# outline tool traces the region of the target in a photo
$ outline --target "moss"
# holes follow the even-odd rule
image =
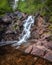
[[[52,16],[50,16],[49,22],[52,23]]]
[[[52,30],[52,23],[48,28]]]

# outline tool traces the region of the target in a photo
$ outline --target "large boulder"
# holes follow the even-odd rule
[[[34,46],[33,44],[33,49],[31,53],[31,54],[40,56],[44,56],[45,50],[46,49],[40,46]]]

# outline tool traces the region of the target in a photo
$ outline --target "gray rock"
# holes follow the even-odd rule
[[[13,13],[15,14],[14,15],[18,17],[18,19],[21,19],[22,17],[22,13],[18,11],[17,11]]]
[[[3,16],[2,20],[6,23],[10,23],[12,20],[8,15],[4,15],[6,16]]]

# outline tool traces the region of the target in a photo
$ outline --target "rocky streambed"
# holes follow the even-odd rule
[[[52,24],[48,22],[47,22],[43,19],[45,18],[40,15],[39,14],[36,18],[34,25],[31,27],[31,37],[26,41],[28,42],[26,42],[21,45],[20,45],[19,49],[17,46],[15,47],[11,47],[10,42],[9,45],[1,46],[0,47],[0,62],[1,60],[0,65],[5,65],[3,64],[8,65],[52,65],[52,27],[51,29]],[[23,28],[23,20],[25,20],[26,19],[28,15],[20,12],[19,11],[12,13],[10,13],[4,14],[6,15],[1,18],[0,19],[0,45],[1,43],[1,42],[10,41],[18,41],[19,37],[22,32]],[[16,49],[17,47],[18,49]]]

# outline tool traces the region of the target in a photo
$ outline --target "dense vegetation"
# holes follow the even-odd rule
[[[2,14],[6,12],[11,12],[12,10],[12,9],[9,4],[8,0],[0,0],[0,14]]]
[[[52,19],[52,0],[23,0],[25,1],[19,0],[18,5],[18,7],[16,9],[22,12],[24,12],[30,14],[34,14],[38,12],[40,12],[41,15],[45,16],[49,16],[50,18],[50,22]],[[11,12],[12,11],[12,7],[10,6],[10,2],[15,0],[0,0],[0,14],[2,14],[6,12]]]

